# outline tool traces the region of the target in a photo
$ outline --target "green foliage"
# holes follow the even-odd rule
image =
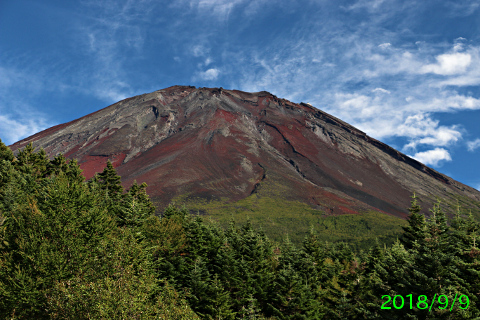
[[[414,194],[412,197],[411,207],[409,209],[410,214],[408,218],[408,226],[403,227],[404,233],[402,236],[401,240],[403,244],[407,249],[411,249],[420,245],[419,241],[421,241],[426,238],[428,230],[426,221],[425,216],[420,213],[421,208],[418,204],[416,195]]]
[[[44,151],[34,152],[31,144],[17,154],[17,158],[5,156],[0,162],[0,318],[31,319],[97,319],[102,318],[123,319],[127,318],[158,319],[195,319],[196,317],[184,300],[170,285],[162,285],[155,276],[152,255],[142,240],[141,231],[149,229],[143,226],[152,219],[153,207],[145,192],[146,185],[133,185],[125,195],[121,194],[122,190],[112,168],[108,167],[101,179],[87,184],[75,160],[67,162],[62,154],[49,161]],[[112,210],[113,198],[117,199],[117,207],[129,213],[122,221],[117,211]],[[9,154],[7,149],[2,154]]]
[[[11,162],[14,158],[13,152],[3,143],[1,139],[0,140],[0,161],[3,160],[9,161]]]
[[[402,242],[405,246],[398,242],[392,247],[387,249],[381,256],[373,250],[366,258],[368,267],[363,275],[364,281],[360,283],[360,300],[364,316],[373,319],[388,317],[392,319],[473,319],[480,316],[480,311],[478,307],[480,275],[479,270],[479,256],[473,240],[480,224],[472,219],[462,216],[459,211],[449,227],[446,216],[440,208],[440,203],[435,204],[428,219],[419,213],[415,195],[410,209],[411,215],[408,220],[409,224],[406,228]],[[411,294],[413,302],[417,302],[420,295],[426,295],[430,300],[435,296],[446,295],[452,303],[454,296],[467,295],[471,303],[466,311],[457,307],[452,310],[442,310],[437,307],[430,310],[420,308],[414,303],[412,309],[407,308],[384,310],[379,310],[378,306],[384,302],[379,298],[384,295],[394,296],[401,294],[404,298]],[[373,263],[367,262],[373,259]]]
[[[148,186],[144,183],[140,186],[135,182],[131,187],[122,197],[120,206],[118,208],[117,219],[119,226],[125,226],[135,228],[142,226],[147,218],[153,215],[155,208],[146,193],[146,188]]]
[[[88,268],[80,270],[70,279],[66,281],[57,281],[52,289],[48,291],[47,296],[48,309],[53,319],[192,319],[197,318],[188,306],[185,300],[181,300],[173,288],[167,283],[160,289],[154,276],[153,269],[149,266],[150,262],[147,251],[138,243],[129,229],[122,229],[116,234],[106,238],[95,254],[97,258]]]
[[[116,173],[116,171],[109,159],[107,165],[102,172],[103,173],[98,174],[98,181],[101,189],[106,191],[107,196],[113,199],[120,196],[123,192],[123,188],[121,185],[121,178]]]
[[[43,293],[45,289],[52,286],[54,281],[68,278],[74,269],[81,268],[87,263],[89,254],[98,244],[102,237],[112,229],[113,225],[105,209],[98,206],[98,198],[88,190],[85,185],[71,180],[63,173],[53,179],[41,182],[34,192],[22,188],[22,181],[13,181],[6,189],[10,191],[2,200],[13,201],[8,197],[14,197],[14,205],[6,207],[3,214],[5,218],[3,239],[4,245],[0,254],[3,267],[0,273],[1,282],[6,285],[7,290],[3,292],[2,307],[7,304],[17,310],[19,316],[24,312],[42,317],[44,312],[41,307],[44,303]]]
[[[376,238],[383,243],[392,244],[402,233],[402,226],[406,225],[406,221],[396,217],[373,211],[360,214],[348,214],[336,216],[329,216],[318,210],[313,209],[307,204],[296,201],[290,201],[280,197],[270,197],[255,194],[234,203],[227,203],[220,201],[206,201],[198,199],[190,199],[183,197],[176,198],[175,203],[183,203],[193,212],[204,212],[210,217],[219,223],[223,228],[227,228],[232,218],[239,224],[245,224],[248,218],[256,229],[262,228],[271,240],[281,242],[287,232],[291,240],[295,245],[300,246],[311,226],[323,241],[346,242],[355,250],[366,249],[375,244]]]
[[[428,218],[421,213],[417,197],[413,196],[409,216],[401,239],[388,246],[381,239],[353,234],[353,224],[361,225],[359,229],[380,231],[398,221],[375,213],[342,217],[322,217],[304,206],[290,202],[280,203],[278,211],[296,207],[301,217],[310,223],[310,232],[301,233],[304,240],[299,247],[285,231],[281,241],[273,241],[247,217],[238,224],[232,219],[225,225],[190,214],[188,209],[169,205],[160,217],[153,215],[154,208],[146,192],[147,185],[134,183],[125,193],[119,178],[110,162],[102,173],[86,183],[76,161],[67,161],[61,154],[50,161],[42,150],[35,152],[31,144],[14,157],[0,141],[0,318],[19,319],[293,319],[472,319],[480,318],[480,251],[478,247],[480,223],[474,218],[478,213],[462,212],[458,206],[454,218],[449,221],[444,213],[445,204],[438,202],[431,209]],[[471,302],[467,309],[440,310],[437,305],[431,311],[420,308],[416,303],[421,294],[431,298],[436,294],[450,297],[466,295]],[[386,301],[381,297],[400,295],[406,300],[411,293],[414,303],[411,309],[406,301],[404,308],[384,310],[379,307]],[[242,203],[247,207],[273,204],[258,198]],[[331,237],[344,237],[351,242],[325,242],[326,234]],[[372,244],[363,251],[354,246],[353,240]],[[291,218],[292,230],[300,230],[299,220]],[[386,221],[376,230],[374,224],[381,219]],[[236,218],[244,213],[243,209],[230,215]],[[273,224],[278,223],[265,212]]]

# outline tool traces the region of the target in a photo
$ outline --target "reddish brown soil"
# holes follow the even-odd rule
[[[176,196],[188,194],[193,197],[231,201],[242,199],[259,190],[267,183],[282,186],[276,196],[302,201],[329,214],[359,213],[368,210],[375,210],[402,217],[406,216],[411,194],[415,191],[425,197],[453,197],[458,194],[480,202],[479,192],[431,169],[382,143],[338,119],[306,104],[296,104],[264,92],[252,93],[230,90],[176,86],[127,99],[79,119],[47,129],[11,146],[15,151],[30,142],[39,147],[43,147],[51,157],[61,152],[70,158],[77,158],[87,180],[104,168],[108,159],[112,161],[127,187],[135,180],[139,183],[145,182],[149,185],[148,192],[162,208]]]

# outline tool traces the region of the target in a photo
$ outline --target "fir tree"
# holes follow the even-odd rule
[[[109,159],[107,164],[102,173],[98,174],[98,182],[102,190],[105,190],[108,198],[115,199],[119,199],[122,194],[123,190],[121,183],[121,178],[117,174],[115,169]]]
[[[474,318],[480,316],[480,312],[479,308],[480,302],[480,250],[478,245],[480,229],[480,223],[474,220],[471,214],[465,215],[462,214],[458,206],[456,213],[451,225],[452,232],[450,236],[450,242],[455,251],[455,254],[457,258],[454,262],[454,266],[457,271],[459,276],[457,280],[458,286],[462,288],[464,294],[468,296],[471,302],[469,308],[460,313],[459,317],[466,318]]]
[[[421,208],[418,204],[417,198],[415,192],[412,197],[411,207],[408,209],[410,213],[407,219],[408,225],[403,228],[404,232],[400,240],[406,249],[411,249],[419,245],[418,242],[422,241],[426,238],[427,234],[427,229],[425,216],[420,213]]]
[[[118,217],[117,217],[119,226],[125,226],[135,228],[137,228],[141,226],[147,218],[154,214],[155,208],[146,193],[146,189],[147,185],[144,183],[139,186],[135,180],[133,184],[130,188],[122,197],[121,202],[118,208]]]
[[[144,217],[141,228],[117,228],[108,204],[112,199],[100,181],[85,183],[77,162],[72,160],[67,164],[62,155],[46,164],[45,155],[41,150],[37,155],[31,146],[21,152],[19,163],[13,163],[4,159],[0,160],[0,317],[20,319],[84,319],[89,318],[199,319],[176,290],[166,283],[162,288],[157,285],[154,254],[158,252],[152,248],[152,238],[158,218],[152,216]],[[127,194],[143,205],[143,214],[152,213],[152,207],[143,185],[132,187]],[[183,247],[181,237],[175,237],[175,225],[164,230],[164,235],[173,236],[171,250],[165,251],[171,254]],[[135,229],[144,231],[149,237],[139,242],[134,234]]]
[[[46,317],[44,291],[53,285],[53,281],[68,279],[75,269],[83,267],[89,261],[88,256],[105,234],[111,230],[112,225],[105,209],[101,207],[98,196],[89,192],[85,185],[77,181],[71,181],[64,173],[38,184],[32,189],[32,184],[23,184],[19,181],[12,180],[6,188],[12,191],[1,199],[5,218],[5,235],[4,242],[8,243],[0,252],[0,259],[3,265],[0,271],[0,282],[5,285],[2,295],[0,309],[8,314],[15,309],[17,315],[41,318]],[[36,173],[23,174],[27,180]]]
[[[14,163],[17,169],[22,172],[30,174],[36,179],[42,178],[47,172],[47,168],[50,162],[43,148],[38,152],[34,152],[34,148],[32,143],[29,143],[26,147],[19,151],[16,157],[16,161]]]
[[[0,161],[3,160],[9,161],[9,162],[13,161],[14,157],[14,155],[12,151],[3,143],[1,139],[0,140]]]

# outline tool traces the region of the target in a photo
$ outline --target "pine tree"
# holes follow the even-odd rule
[[[120,204],[118,207],[118,226],[125,226],[133,228],[137,228],[141,226],[147,218],[154,214],[155,208],[146,193],[146,189],[147,185],[144,183],[139,187],[135,180],[133,184],[130,188],[122,197]]]
[[[146,185],[134,185],[126,194],[125,199],[134,201],[141,216],[134,220],[135,228],[117,228],[114,218],[109,211],[113,197],[123,199],[118,181],[112,180],[111,170],[101,178],[85,184],[77,161],[68,162],[60,155],[50,162],[43,151],[35,153],[31,145],[20,152],[20,160],[11,162],[0,158],[0,318],[31,319],[84,319],[88,318],[117,319],[199,319],[172,285],[165,284],[161,289],[157,284],[154,255],[161,251],[156,245],[166,248],[165,253],[174,255],[185,247],[186,239],[183,225],[176,223],[176,217],[164,224],[152,214],[154,209],[145,191]],[[139,242],[135,234],[140,229],[144,234],[143,240]],[[224,303],[222,310],[228,310],[228,303]],[[156,232],[162,230],[160,238]],[[219,292],[218,297],[225,296]]]
[[[63,154],[59,154],[56,156],[48,163],[46,172],[46,176],[53,176],[57,175],[61,172],[66,172],[68,167],[66,158],[65,158]]]
[[[387,295],[391,296],[400,295],[406,299],[408,294],[422,294],[420,293],[411,291],[415,280],[411,281],[409,272],[410,268],[414,263],[414,251],[407,251],[398,239],[391,248],[382,249],[378,247],[372,248],[365,258],[368,267],[362,277],[357,288],[357,299],[356,312],[358,317],[362,319],[406,319],[410,318],[415,319],[415,310],[412,311],[408,308],[397,309],[389,305],[389,310],[379,308],[386,300],[380,297]],[[370,262],[372,259],[376,261],[372,265]]]
[[[411,249],[417,246],[419,241],[423,241],[427,236],[427,231],[426,220],[424,215],[420,213],[421,208],[418,204],[417,198],[415,192],[412,197],[411,207],[408,209],[410,213],[407,219],[409,225],[403,227],[404,233],[400,240],[406,249]]]
[[[403,229],[406,231],[402,240],[412,259],[413,262],[402,268],[403,275],[400,278],[391,280],[386,283],[393,283],[391,294],[397,294],[405,296],[412,293],[412,300],[417,302],[420,295],[432,297],[447,293],[453,287],[456,276],[456,270],[453,269],[453,263],[454,255],[449,245],[447,221],[445,215],[441,209],[439,203],[435,204],[431,210],[431,217],[427,220],[418,213],[419,208],[416,204],[416,199],[414,194],[411,210],[411,214],[408,220],[409,225]],[[412,310],[403,310],[393,312],[401,318],[409,314],[423,319],[433,315],[437,320],[450,316],[442,310],[436,309],[431,310],[419,308],[415,305]]]
[[[149,253],[138,243],[130,229],[123,229],[110,237],[106,238],[96,252],[96,260],[87,268],[80,270],[70,279],[66,281],[56,281],[54,288],[47,293],[47,301],[52,319],[180,319],[189,320],[198,318],[187,304],[169,284],[163,281],[160,287],[155,278],[154,273],[148,257]]]
[[[98,174],[98,181],[101,189],[106,191],[107,197],[114,199],[118,199],[122,195],[123,189],[120,176],[118,176],[115,169],[109,159],[107,164],[102,173]]]
[[[458,318],[474,318],[480,316],[480,252],[478,243],[480,230],[480,223],[473,218],[471,214],[467,215],[462,215],[458,206],[456,213],[451,225],[452,232],[450,236],[450,242],[455,251],[457,258],[454,263],[455,268],[458,272],[457,286],[463,289],[463,294],[469,297],[470,303],[468,310],[465,310],[458,315]],[[460,311],[456,310],[457,314]]]
[[[10,148],[3,143],[1,139],[0,140],[0,161],[3,160],[9,161],[9,162],[13,161],[14,157],[14,155]]]
[[[3,225],[4,232],[0,257],[2,265],[0,269],[0,282],[2,286],[0,294],[0,314],[10,314],[15,311],[16,316],[41,319],[47,317],[45,309],[45,291],[52,286],[54,281],[68,279],[77,268],[83,268],[88,261],[92,250],[112,227],[111,221],[102,207],[97,194],[91,193],[82,182],[72,180],[63,173],[39,182],[36,170],[24,170],[21,166],[18,171],[12,174],[10,180],[3,187],[0,199],[2,211],[5,221]]]
[[[37,180],[42,177],[46,174],[49,163],[50,162],[43,148],[38,152],[35,152],[35,148],[34,148],[32,143],[29,143],[26,147],[19,151],[16,157],[16,161],[14,163],[17,169],[21,172],[31,174]]]

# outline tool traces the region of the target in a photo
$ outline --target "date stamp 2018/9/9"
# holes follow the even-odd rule
[[[419,309],[427,309],[427,307],[430,312],[436,302],[438,307],[441,310],[447,309],[449,305],[449,298],[445,295],[439,295],[437,299],[437,294],[435,294],[430,304],[429,304],[427,295],[419,295],[415,306]],[[381,299],[383,300],[386,299],[386,301],[382,304],[381,309],[393,309],[389,306],[390,301],[395,309],[401,309],[405,307],[410,307],[408,308],[413,309],[414,303],[412,294],[408,294],[410,295],[406,295],[407,301],[400,295],[395,295],[393,298],[389,295],[383,295]],[[468,308],[469,304],[469,300],[468,296],[464,295],[460,295],[457,300],[457,293],[455,296],[450,306],[450,311],[452,311],[456,301],[460,304],[459,308],[464,310]],[[407,302],[407,305],[404,303]]]

